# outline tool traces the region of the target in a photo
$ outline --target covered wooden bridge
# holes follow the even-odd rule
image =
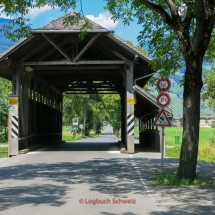
[[[0,56],[0,76],[12,81],[13,90],[12,94],[9,98],[9,139],[10,155],[16,155],[19,150],[40,144],[61,141],[62,137],[62,110],[63,96],[65,93],[76,94],[96,94],[105,93],[109,94],[116,93],[121,96],[121,110],[122,120],[121,137],[126,146],[128,153],[134,153],[134,114],[139,118],[150,115],[147,119],[153,120],[158,107],[147,98],[138,94],[136,106],[131,102],[134,98],[134,91],[133,86],[134,80],[143,76],[154,73],[149,67],[150,59],[142,53],[103,27],[88,20],[93,26],[91,30],[87,30],[87,35],[82,41],[78,36],[81,27],[86,18],[82,18],[78,25],[68,26],[63,26],[63,18],[75,12],[71,12],[59,18],[44,26],[33,31],[31,39],[23,39]],[[137,83],[140,87],[144,86],[149,76],[138,81]]]

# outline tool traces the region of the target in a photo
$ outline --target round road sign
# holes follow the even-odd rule
[[[160,78],[157,82],[157,86],[158,90],[164,92],[169,90],[171,86],[171,83],[169,79],[167,78]]]
[[[164,107],[168,106],[170,104],[171,100],[169,94],[165,93],[160,93],[157,97],[157,102],[159,106]]]
[[[78,128],[83,129],[83,125],[82,124],[78,126],[80,127]]]

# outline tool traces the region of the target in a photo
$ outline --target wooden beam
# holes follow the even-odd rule
[[[28,66],[39,65],[91,65],[89,64],[94,65],[100,65],[98,64],[102,65],[113,64],[113,65],[118,64],[126,64],[126,61],[120,60],[104,60],[100,61],[102,60],[94,61],[82,61],[76,62],[66,61],[62,60],[64,61],[37,61],[27,62],[23,62],[20,64]]]
[[[67,60],[72,61],[72,60],[68,54],[59,46],[57,45],[59,44],[55,43],[55,41],[47,35],[42,33],[43,36],[57,49]]]
[[[84,70],[74,71],[75,70],[71,71],[67,71],[69,70],[65,71],[60,70],[58,71],[39,71],[35,72],[38,74],[45,75],[70,75],[74,76],[79,75],[116,75],[121,74],[117,71],[119,70],[108,70],[110,71],[104,70],[99,70],[91,71],[93,70],[88,71]]]
[[[47,71],[49,70],[53,71],[58,70],[64,71],[63,70],[75,71],[84,70],[119,70],[120,68],[120,66],[118,65],[103,65],[99,66],[101,65],[91,66],[76,66],[78,65],[72,66],[63,66],[57,65],[59,66],[44,65],[46,66],[42,65],[35,65],[31,67],[36,71],[41,70]]]
[[[91,39],[86,45],[79,53],[74,59],[73,62],[77,62],[80,58],[87,50],[95,41],[100,35],[102,33],[98,33],[94,35]]]
[[[51,46],[53,47],[49,47],[47,51],[47,48],[43,50],[43,53],[41,53],[33,58],[35,59],[33,60],[37,61],[41,61],[48,57],[56,51],[55,47]],[[58,47],[59,45],[61,47],[64,43],[64,41],[62,41],[58,43]]]
[[[111,50],[112,53],[121,59],[125,61],[130,61],[122,55],[117,52],[113,50]]]
[[[39,52],[43,51],[44,54],[44,49],[48,47],[50,44],[47,40],[45,40],[41,42],[41,40],[39,41],[35,44],[35,47],[22,58],[18,61],[20,62],[25,61],[25,60],[30,58],[32,57]],[[52,39],[56,38],[58,35],[54,35],[54,37]]]
[[[45,79],[38,75],[35,74],[33,75],[35,79],[36,79],[41,83],[49,86],[49,88],[50,88],[56,92],[61,95],[61,92],[54,86],[50,83],[48,83]]]
[[[120,94],[117,92],[97,92],[93,91],[95,92],[67,92],[64,94],[83,94],[81,95],[90,94]]]
[[[100,89],[95,89],[92,87],[90,87],[90,90],[93,91],[99,91],[103,92],[104,91],[117,91],[117,89],[115,88],[107,88],[105,89],[106,88],[102,89],[98,88]],[[69,91],[74,92],[79,91],[77,92],[83,91],[81,92],[86,91],[87,91],[89,90],[85,88],[81,89],[79,88],[75,88],[73,89],[69,88],[67,89],[63,89]]]

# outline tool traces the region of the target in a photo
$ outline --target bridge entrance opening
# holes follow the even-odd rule
[[[130,44],[116,36],[110,31],[97,24],[92,22],[92,29],[87,30],[87,34],[83,40],[78,37],[81,30],[82,22],[73,26],[63,26],[63,19],[74,12],[71,13],[59,18],[44,26],[33,31],[31,39],[24,39],[2,54],[0,58],[0,76],[12,81],[13,89],[10,101],[9,124],[9,147],[10,155],[14,155],[18,154],[18,150],[23,150],[27,148],[45,144],[48,142],[58,142],[62,141],[63,103],[64,97],[68,94],[76,96],[81,95],[99,95],[108,94],[119,95],[121,108],[120,130],[121,140],[124,143],[128,153],[134,153],[134,116],[141,118],[142,123],[147,122],[147,130],[151,130],[148,140],[157,141],[149,138],[154,137],[151,124],[159,108],[151,97],[142,89],[149,77],[138,80],[139,87],[134,85],[134,80],[138,79],[143,76],[149,75],[154,73],[149,66],[150,58]],[[144,143],[146,135],[143,135]]]

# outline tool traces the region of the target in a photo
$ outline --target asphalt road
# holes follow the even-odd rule
[[[138,169],[131,155],[125,154],[120,154],[117,142],[112,133],[112,127],[107,127],[99,138],[86,139],[75,142],[69,142],[56,146],[48,147],[44,148],[11,158],[0,159],[0,214],[23,215],[51,214],[98,215],[135,215],[152,214],[150,215],[160,214],[158,209],[153,199],[150,195]]]

